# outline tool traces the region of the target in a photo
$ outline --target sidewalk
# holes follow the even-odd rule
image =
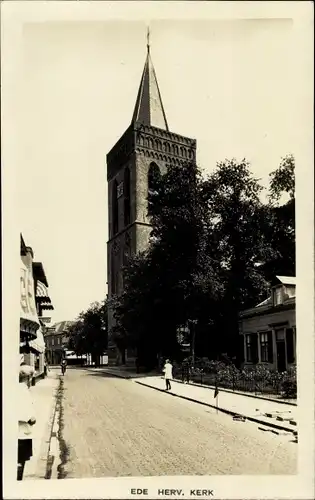
[[[166,393],[164,379],[159,375],[145,376],[142,374],[135,374],[128,370],[121,370],[120,367],[104,367],[96,370],[105,372],[115,376],[130,379],[134,379],[134,382],[147,387],[164,392],[166,394],[185,399],[214,408],[218,408],[219,411],[229,414],[232,416],[240,415],[251,421],[283,431],[292,432],[296,433],[297,429],[297,423],[298,407],[288,404],[252,397],[231,392],[226,392],[219,389],[219,393],[217,401],[214,397],[214,390],[196,385],[183,383],[175,380],[172,381],[172,390]]]
[[[37,382],[35,386],[30,388],[35,408],[36,423],[33,429],[33,458],[25,464],[23,480],[32,479],[45,479],[47,458],[48,454],[50,438],[53,421],[56,400],[55,395],[59,382],[57,371],[50,370],[46,378]]]

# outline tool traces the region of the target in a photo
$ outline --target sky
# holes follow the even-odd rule
[[[52,22],[24,24],[17,71],[19,76],[14,87],[17,155],[15,168],[17,173],[18,223],[27,245],[33,248],[36,261],[42,261],[48,279],[51,298],[55,308],[52,317],[53,322],[74,319],[94,301],[104,300],[107,290],[106,244],[108,235],[107,205],[106,154],[130,124],[146,54],[146,23],[142,21],[112,21],[94,22]],[[295,152],[297,99],[293,56],[294,32],[291,20],[172,20],[149,20],[151,35],[151,53],[170,130],[197,139],[197,162],[204,171],[211,172],[218,161],[234,157],[251,161],[253,174],[267,184],[269,172],[277,168],[283,155]]]

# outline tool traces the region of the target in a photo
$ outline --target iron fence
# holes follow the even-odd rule
[[[292,400],[296,399],[296,376],[295,372],[290,372],[280,373],[261,368],[261,367],[248,371],[242,371],[230,366],[211,372],[201,368],[189,368],[178,365],[174,367],[174,378],[180,380],[193,382],[205,386],[217,386],[220,388],[239,392],[250,393],[254,395],[263,395]]]

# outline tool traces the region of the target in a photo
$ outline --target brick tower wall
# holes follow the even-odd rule
[[[145,251],[148,246],[151,229],[148,214],[148,172],[152,162],[159,166],[162,175],[169,167],[189,161],[195,161],[196,153],[196,141],[170,132],[139,124],[135,124],[130,126],[107,156],[109,239],[107,247],[108,279],[108,295],[110,300],[113,295],[113,275],[117,283],[115,292],[118,296],[123,290],[122,268],[125,260],[124,253],[131,255],[140,252]],[[120,185],[124,180],[124,172],[127,166],[130,171],[130,204],[131,208],[130,223],[125,227],[124,214],[124,194],[118,198],[118,232],[113,235],[113,185]],[[114,319],[109,305],[109,330],[114,324]]]

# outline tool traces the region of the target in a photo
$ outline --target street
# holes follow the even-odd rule
[[[118,477],[122,476],[254,474],[294,474],[296,470],[297,446],[288,435],[280,436],[258,430],[257,425],[247,422],[234,422],[231,417],[194,403],[169,396],[165,394],[137,384],[133,381],[121,379],[86,369],[70,368],[62,379],[61,402],[60,448],[62,463],[59,467],[60,478]]]

